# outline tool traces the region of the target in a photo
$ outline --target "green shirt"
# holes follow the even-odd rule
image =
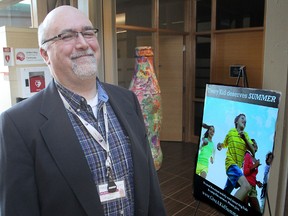
[[[198,159],[197,163],[201,163],[200,164],[208,167],[209,165],[210,158],[212,157],[214,150],[214,144],[211,140],[210,142],[207,138],[204,139],[208,141],[207,145],[202,146],[200,149],[199,156],[198,154]]]
[[[234,128],[229,131],[224,140],[223,145],[224,148],[228,148],[226,154],[225,166],[226,170],[232,165],[236,165],[241,168],[243,164],[245,153],[247,149],[247,147],[245,141],[240,137],[239,133],[236,128]],[[246,131],[244,134],[246,138],[250,143],[252,142],[249,137]]]

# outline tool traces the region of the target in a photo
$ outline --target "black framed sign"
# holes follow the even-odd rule
[[[194,195],[196,199],[209,203],[227,215],[261,215],[265,207],[265,200],[267,196],[266,190],[269,177],[269,169],[274,157],[273,153],[275,133],[278,114],[278,109],[281,93],[274,91],[221,85],[207,84],[203,112],[201,134],[197,156],[194,177]]]

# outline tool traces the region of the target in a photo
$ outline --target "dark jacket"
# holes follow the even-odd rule
[[[47,88],[30,98],[15,105],[1,115],[0,124],[0,205],[2,216],[93,216],[104,215],[96,187],[93,181],[91,173],[78,140],[54,83],[52,81]],[[134,171],[135,197],[135,216],[148,215],[160,216],[165,214],[164,207],[158,181],[145,131],[143,119],[137,98],[134,93],[126,89],[102,83],[109,97],[110,102],[121,124],[130,137]]]

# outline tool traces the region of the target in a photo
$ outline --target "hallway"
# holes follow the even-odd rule
[[[198,202],[194,197],[192,193],[193,185],[193,180],[195,164],[195,158],[197,150],[197,145],[191,144],[187,144],[180,142],[161,142],[161,147],[164,155],[163,162],[162,166],[158,172],[159,180],[167,213],[168,216],[220,216],[224,215],[212,207],[203,202]],[[195,212],[198,204],[199,206],[197,212]]]

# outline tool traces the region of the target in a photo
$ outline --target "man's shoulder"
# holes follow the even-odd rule
[[[107,89],[111,90],[109,89],[115,90],[124,91],[128,91],[130,90],[121,86],[117,86],[119,85],[104,82],[100,82],[101,84],[105,89],[105,90]]]
[[[47,89],[48,87],[42,90],[43,91],[38,92],[30,97],[23,100],[15,104],[11,107],[2,113],[6,113],[10,115],[10,116],[14,116],[24,118],[31,115],[32,114],[39,113],[39,111],[43,105],[43,98],[46,96],[43,96],[48,94],[52,95],[49,97],[52,98],[55,96]],[[48,101],[47,104],[52,107],[51,101]]]
[[[39,100],[40,96],[42,93],[43,92],[38,92],[38,93],[17,103],[13,105],[8,109],[4,112],[12,113],[19,112],[21,112],[25,110],[30,110],[37,107],[37,106],[34,105],[37,104]]]
[[[39,116],[39,104],[41,104],[40,99],[39,101],[40,95],[43,93],[39,92],[37,94],[18,103],[17,103],[2,113],[1,114],[1,122],[2,120],[4,124],[10,121],[15,122],[13,123],[17,125],[24,130],[28,129],[27,124],[35,125],[35,120],[40,118],[36,117]]]
[[[119,95],[128,95],[132,93],[132,91],[121,86],[118,86],[113,84],[105,83],[101,83],[101,84],[104,88],[104,89],[108,94]]]

